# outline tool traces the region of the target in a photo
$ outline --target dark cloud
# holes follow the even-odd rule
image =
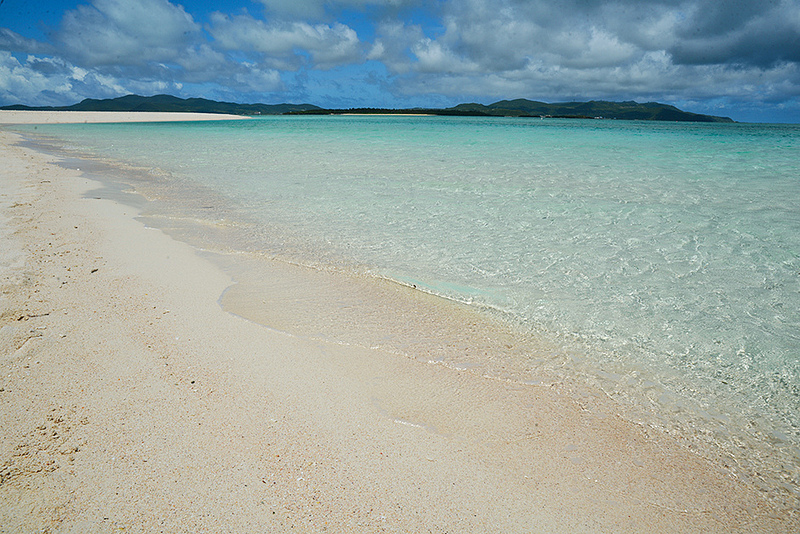
[[[701,38],[737,33],[752,21],[771,17],[776,11],[780,11],[783,3],[779,0],[720,0],[714,1],[705,0],[685,4],[681,12],[686,14],[686,24],[680,27],[676,37],[688,39]]]
[[[434,36],[396,24],[379,25],[372,57],[377,57],[401,77],[396,80],[397,91],[405,95],[424,93],[452,95],[460,99],[524,96],[545,99],[593,98],[681,101],[718,97],[733,100],[763,100],[790,93],[797,82],[794,76],[799,58],[800,3],[796,0],[768,2],[691,0],[610,1],[463,0],[446,2],[442,6],[443,31]]]
[[[447,3],[444,9],[447,32],[438,41],[452,51],[493,70],[517,69],[526,58],[540,58],[547,63],[570,66],[577,59],[580,65],[590,68],[605,57],[607,62],[628,63],[644,52],[666,51],[676,63],[693,65],[734,64],[765,66],[798,59],[800,28],[800,4],[795,0],[777,0],[758,2],[747,0],[641,1],[619,0],[615,2],[570,0],[557,2],[537,0],[466,0]],[[584,55],[589,61],[579,61]]]
[[[794,62],[800,61],[800,5],[795,2],[741,2],[755,6],[735,13],[725,13],[722,8],[737,9],[739,2],[725,2],[728,6],[715,6],[707,21],[697,12],[687,26],[679,29],[674,44],[668,49],[676,63],[696,65],[711,64],[752,65],[760,67],[769,67],[785,61]]]

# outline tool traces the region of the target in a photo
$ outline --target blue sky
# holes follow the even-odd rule
[[[130,94],[164,94],[251,103],[307,102],[325,107],[442,107],[464,102],[490,103],[501,99],[526,98],[551,102],[576,100],[659,101],[697,112],[728,116],[741,121],[800,122],[800,0],[251,0],[2,0],[0,7],[0,104],[65,105],[87,98],[108,98]]]

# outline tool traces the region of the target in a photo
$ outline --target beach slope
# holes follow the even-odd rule
[[[218,301],[233,280],[193,249],[136,220],[137,210],[104,197],[96,182],[21,144],[18,134],[0,131],[0,468],[0,532],[390,532],[797,532],[798,518],[775,508],[758,491],[684,448],[678,439],[627,422],[614,414],[585,410],[586,399],[568,398],[551,389],[496,380],[384,352],[279,332],[224,312]]]

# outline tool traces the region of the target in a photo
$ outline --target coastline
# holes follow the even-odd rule
[[[789,532],[797,528],[797,517],[780,516],[753,488],[685,449],[678,438],[647,431],[612,414],[588,413],[578,401],[543,386],[524,386],[403,358],[379,348],[363,348],[275,331],[224,312],[217,303],[233,280],[186,245],[137,222],[133,208],[85,193],[98,187],[79,173],[50,164],[49,157],[15,145],[16,135],[1,132],[5,170],[0,172],[3,238],[15,252],[2,255],[0,424],[7,430],[0,446],[0,523],[30,530],[36,528],[102,530],[121,527],[149,532],[164,520],[169,531],[266,529],[279,532],[291,525],[309,531],[453,529],[464,532],[564,531]]]
[[[244,120],[250,118],[245,116],[203,113],[165,112],[137,112],[65,111],[53,112],[49,111],[7,110],[0,110],[0,124],[57,124],[92,123],[143,122],[171,122],[194,121],[239,120]]]

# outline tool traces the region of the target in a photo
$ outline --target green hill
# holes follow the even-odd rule
[[[148,97],[130,95],[122,97],[102,100],[86,99],[75,105],[59,107],[33,107],[18,105],[0,108],[7,110],[96,111],[181,112],[193,112],[244,115],[315,114],[423,114],[453,116],[555,117],[560,118],[593,118],[633,120],[716,122],[734,122],[729,118],[685,112],[673,106],[651,102],[647,103],[594,101],[583,102],[547,103],[524,99],[504,100],[488,105],[466,103],[443,109],[380,109],[372,108],[326,109],[309,104],[244,104],[214,101],[200,98],[183,99],[169,95],[157,95]]]
[[[191,112],[242,115],[276,115],[294,111],[306,111],[320,108],[309,104],[278,104],[274,105],[260,104],[243,104],[215,101],[199,98],[183,99],[169,95],[158,95],[147,97],[135,95],[130,95],[117,98],[100,100],[94,99],[86,99],[79,103],[70,106],[54,107],[7,106],[0,109],[13,110],[84,111],[163,112]]]
[[[730,118],[698,114],[683,111],[673,106],[653,102],[641,104],[632,101],[624,102],[591,101],[585,102],[547,103],[522,99],[504,100],[488,105],[473,103],[464,103],[450,108],[438,109],[415,108],[409,109],[379,109],[371,108],[325,109],[319,108],[311,110],[291,112],[293,114],[419,114],[455,116],[539,117],[638,120],[712,122],[735,122]]]
[[[673,106],[652,102],[641,104],[633,101],[621,102],[594,101],[584,102],[546,103],[522,99],[500,101],[486,106],[479,104],[463,104],[444,110],[453,114],[499,116],[561,117],[570,118],[594,118],[634,120],[683,121],[708,122],[735,122],[729,118],[685,112]]]

